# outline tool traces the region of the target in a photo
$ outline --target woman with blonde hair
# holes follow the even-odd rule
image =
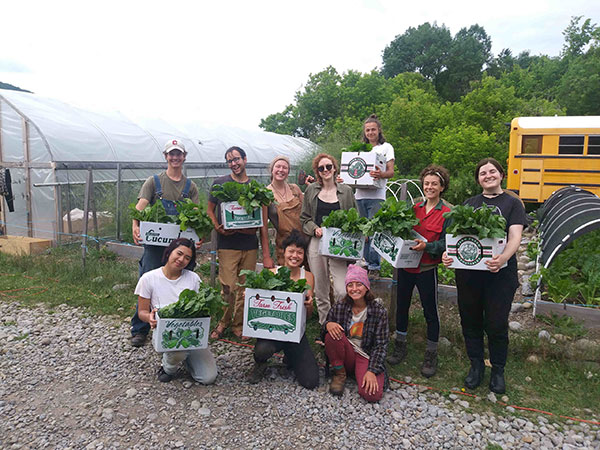
[[[337,160],[331,155],[321,153],[314,158],[312,165],[317,181],[309,185],[305,192],[300,219],[303,232],[311,238],[308,249],[308,262],[315,279],[314,291],[319,315],[319,323],[323,324],[331,307],[330,294],[330,276],[333,281],[334,302],[341,300],[346,295],[344,280],[346,273],[347,264],[343,259],[330,258],[319,254],[318,249],[323,233],[321,226],[323,219],[333,211],[340,209],[346,210],[357,206],[350,186],[336,182],[336,176],[339,172],[339,166]]]

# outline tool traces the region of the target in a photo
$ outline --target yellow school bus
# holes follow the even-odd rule
[[[553,117],[521,117],[513,119],[511,123],[507,178],[507,188],[517,193],[524,202],[543,202],[555,191],[565,186],[576,185],[600,196],[600,116],[555,116]]]

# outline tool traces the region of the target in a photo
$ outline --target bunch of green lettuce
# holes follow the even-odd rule
[[[222,185],[215,185],[211,193],[214,197],[224,202],[237,201],[239,205],[245,208],[247,213],[250,214],[256,209],[263,206],[267,206],[274,202],[274,197],[273,192],[268,189],[262,184],[252,179],[250,182],[245,184],[234,182],[227,182]]]
[[[180,228],[183,232],[189,228],[193,229],[200,239],[209,235],[213,229],[213,225],[211,219],[205,211],[203,206],[194,203],[188,197],[183,201],[176,202],[176,208],[179,214],[175,217],[176,223],[180,225]]]
[[[387,233],[393,236],[401,238],[405,240],[413,238],[413,227],[419,224],[419,221],[416,217],[413,208],[404,201],[397,201],[392,198],[388,198],[382,205],[380,209],[378,210],[365,228],[365,234],[371,236],[376,232]]]
[[[347,152],[367,152],[371,150],[372,150],[373,146],[369,143],[359,142],[355,142],[346,148],[342,149],[342,151]]]
[[[247,288],[282,291],[289,292],[296,292],[300,293],[311,288],[306,279],[302,279],[295,281],[290,278],[290,269],[282,265],[275,274],[268,269],[263,269],[260,273],[250,270],[242,270],[239,275],[241,276],[245,275],[246,277],[245,283],[237,285]]]
[[[368,223],[368,219],[361,216],[355,208],[351,208],[347,210],[335,210],[323,219],[321,226],[329,228],[338,228],[347,233],[360,234],[364,234],[364,230]]]
[[[461,235],[476,235],[479,239],[492,238],[502,238],[506,236],[506,221],[503,216],[494,213],[494,209],[484,204],[476,210],[472,206],[466,205],[455,205],[451,210],[443,215],[445,219],[450,221],[446,232],[454,236]]]
[[[174,217],[167,214],[161,200],[157,200],[154,205],[150,205],[146,206],[142,211],[136,209],[136,202],[131,203],[128,207],[131,218],[136,220],[148,222],[167,223],[173,223]]]
[[[220,320],[223,313],[223,307],[228,305],[222,301],[219,291],[205,284],[201,284],[197,292],[190,289],[185,289],[180,293],[178,301],[161,308],[158,312],[160,318],[191,318],[210,317],[214,320]]]

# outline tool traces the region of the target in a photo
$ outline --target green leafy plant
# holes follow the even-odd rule
[[[223,313],[223,307],[228,305],[222,301],[219,291],[205,284],[201,284],[197,292],[190,289],[185,289],[180,293],[178,301],[161,308],[158,313],[161,318],[189,318],[210,317],[214,320],[219,320]]]
[[[347,152],[367,152],[372,150],[373,146],[369,143],[359,142],[355,142],[350,145],[346,148],[342,149],[342,151]]]
[[[526,253],[530,260],[535,261],[537,260],[537,256],[539,255],[539,240],[537,236],[535,238],[528,242],[527,247]]]
[[[189,228],[193,229],[200,239],[209,235],[213,228],[212,221],[202,206],[193,202],[188,197],[184,200],[176,203],[176,207],[179,214],[175,217],[176,223],[180,225],[180,228],[183,232]]]
[[[502,238],[506,236],[506,221],[504,217],[498,214],[494,214],[494,210],[484,204],[476,210],[471,205],[455,205],[450,211],[443,214],[444,217],[451,222],[447,228],[447,233],[454,236],[461,235],[476,235],[479,239],[492,238]]]
[[[148,205],[141,211],[135,208],[136,203],[132,202],[128,207],[131,218],[136,220],[148,222],[167,223],[174,223],[174,217],[167,214],[165,209],[161,201],[157,201],[152,205]]]
[[[211,193],[216,198],[224,202],[237,201],[239,205],[245,208],[247,213],[250,214],[256,209],[262,206],[267,206],[274,201],[274,197],[273,192],[268,189],[262,184],[252,179],[250,182],[245,184],[234,182],[227,182],[222,185],[215,185]]]
[[[284,266],[283,266],[278,269],[277,273],[274,273],[268,269],[263,269],[260,273],[250,270],[241,270],[239,276],[246,276],[245,283],[237,285],[247,288],[284,291],[289,292],[303,292],[312,287],[307,283],[306,279],[302,279],[295,281],[290,278],[290,269]]]
[[[338,228],[347,233],[353,233],[363,234],[363,229],[368,223],[368,219],[361,216],[355,208],[351,208],[347,210],[335,210],[323,219],[322,224],[323,227],[332,228]]]
[[[364,229],[365,234],[370,236],[377,232],[388,233],[395,237],[399,237],[403,239],[412,239],[412,235],[413,227],[419,224],[419,220],[416,217],[413,208],[404,201],[396,201],[392,198],[388,198],[370,221]]]

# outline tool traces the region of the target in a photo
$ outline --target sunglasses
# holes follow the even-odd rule
[[[320,172],[329,171],[333,169],[333,164],[326,164],[322,166],[318,166],[318,171]]]

